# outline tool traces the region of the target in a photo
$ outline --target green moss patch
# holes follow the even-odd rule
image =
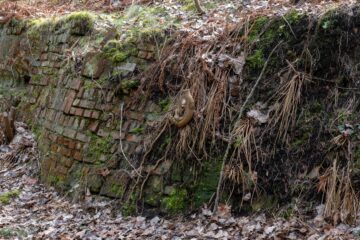
[[[185,209],[187,205],[187,200],[188,194],[186,190],[184,189],[176,189],[172,191],[168,197],[166,197],[162,200],[162,204],[165,211],[171,214],[175,214],[179,213]]]
[[[99,164],[100,158],[102,155],[107,154],[110,150],[112,146],[112,139],[110,136],[106,137],[100,137],[94,134],[91,134],[90,137],[90,141],[88,151],[88,155],[87,155],[90,159],[94,160],[94,162]]]
[[[12,190],[8,192],[6,192],[0,195],[0,203],[4,205],[5,205],[9,204],[12,199],[16,198],[20,195],[20,191],[18,190]]]
[[[27,232],[21,229],[6,228],[4,227],[5,228],[0,228],[0,237],[4,239],[12,239],[16,238],[17,239],[21,239],[25,237],[27,237]]]

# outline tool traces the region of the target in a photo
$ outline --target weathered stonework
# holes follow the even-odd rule
[[[131,155],[135,150],[137,145],[142,139],[142,133],[136,129],[145,127],[147,123],[155,120],[160,108],[153,102],[146,103],[149,107],[141,107],[132,110],[128,109],[128,103],[131,98],[132,88],[123,89],[121,96],[115,94],[116,86],[127,80],[128,76],[133,75],[154,61],[156,47],[155,43],[138,41],[132,44],[139,51],[133,51],[135,55],[129,54],[122,62],[114,63],[108,60],[104,54],[103,49],[107,42],[115,40],[114,28],[103,23],[99,20],[95,26],[86,25],[85,29],[79,27],[76,21],[64,26],[59,25],[62,20],[52,23],[43,23],[38,26],[34,26],[28,22],[18,22],[14,20],[2,27],[0,38],[0,88],[5,92],[11,89],[19,94],[21,101],[17,103],[21,118],[32,126],[37,137],[42,155],[41,160],[41,178],[45,182],[67,190],[74,188],[79,184],[84,184],[92,193],[121,198],[127,188],[130,177],[123,171],[119,170],[120,165],[124,166],[128,163],[122,163],[118,153],[120,139],[125,155]],[[3,101],[8,100],[15,101],[15,94],[1,94]],[[119,110],[124,103],[124,111]],[[124,116],[120,124],[120,114]],[[130,96],[125,98],[124,93]]]

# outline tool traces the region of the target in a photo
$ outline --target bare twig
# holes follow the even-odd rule
[[[122,142],[122,129],[123,113],[123,103],[121,103],[120,108],[120,131],[119,129],[120,133],[120,143],[119,141],[120,150],[124,158],[133,169],[138,176],[141,176],[141,172],[140,174],[138,171],[132,164],[127,157],[123,149]]]

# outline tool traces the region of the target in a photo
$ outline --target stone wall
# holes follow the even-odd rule
[[[41,155],[41,178],[45,182],[67,191],[82,192],[89,188],[91,193],[112,197],[122,197],[127,187],[131,176],[123,169],[131,169],[124,157],[131,155],[136,151],[140,151],[143,133],[148,123],[161,116],[161,108],[154,102],[145,102],[134,108],[130,107],[129,102],[138,84],[132,77],[145,69],[156,58],[156,42],[140,39],[130,42],[120,41],[118,33],[111,24],[89,15],[80,16],[74,15],[55,20],[23,21],[13,20],[1,27],[0,44],[0,86],[3,103],[6,99],[17,105],[22,119],[30,124],[37,136]],[[118,145],[122,140],[122,148]]]

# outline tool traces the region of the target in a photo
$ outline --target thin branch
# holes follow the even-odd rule
[[[120,142],[119,141],[120,150],[124,158],[133,169],[139,177],[140,175],[141,177],[141,175],[138,171],[132,164],[127,157],[123,149],[122,142],[122,129],[123,113],[123,107],[124,103],[122,102],[120,106],[121,109],[120,112]]]

